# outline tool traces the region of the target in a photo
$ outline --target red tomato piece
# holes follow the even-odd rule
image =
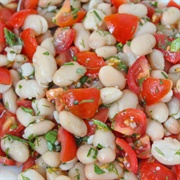
[[[118,145],[120,149],[118,150],[123,151],[124,151],[123,154],[123,158],[124,158],[122,162],[124,166],[127,170],[131,172],[136,173],[138,172],[138,163],[136,155],[134,151],[127,142],[122,139],[118,138],[116,140],[116,144]]]
[[[37,11],[33,9],[23,9],[23,10],[16,12],[11,16],[7,22],[8,25],[14,28],[20,28],[23,24],[27,16],[31,14],[37,14]]]
[[[2,20],[2,22],[6,23],[7,20],[11,17],[14,12],[13,10],[6,8],[0,8],[0,20]]]
[[[67,162],[75,158],[76,157],[77,147],[75,139],[73,135],[64,129],[65,128],[60,127],[58,131],[58,139],[61,144],[62,150],[61,148],[60,154],[60,158],[62,162]]]
[[[146,1],[142,2],[144,1],[140,2],[147,7],[147,12],[148,10],[147,15],[151,20],[152,18],[152,17],[155,12],[155,7],[154,7],[151,5],[150,4],[147,0],[147,3]]]
[[[96,112],[100,103],[100,92],[98,89],[94,88],[86,88],[82,89],[70,89],[64,92],[63,93],[61,97],[62,98],[62,102],[64,103],[66,108],[74,114],[82,118],[90,118],[95,115]]]
[[[2,20],[0,20],[0,53],[3,51],[6,46],[6,42],[4,32],[4,28],[6,27],[5,23],[2,22]]]
[[[177,177],[177,180],[180,180],[180,165],[177,165],[173,166],[172,170],[174,171]]]
[[[13,160],[6,157],[0,156],[0,163],[1,163],[8,166],[15,166],[16,165],[16,161]]]
[[[117,8],[121,5],[129,2],[127,1],[129,0],[111,0],[111,3]]]
[[[38,5],[39,0],[25,0],[24,3],[24,9],[36,9]]]
[[[142,159],[146,159],[151,157],[151,147],[150,140],[149,136],[145,134],[145,135],[136,140],[133,144],[133,148],[138,158]]]
[[[130,14],[120,13],[122,14],[116,13],[118,14],[113,14],[105,17],[104,20],[111,34],[112,33],[114,35],[117,41],[122,43],[125,44],[126,42],[126,41],[130,40],[133,36],[137,28],[138,24],[138,17]]]
[[[140,168],[140,179],[143,180],[167,180],[165,179],[172,180],[177,180],[174,173],[172,171],[161,164],[159,163],[143,163]]]
[[[121,133],[125,135],[131,135],[135,134],[142,135],[144,134],[146,130],[147,124],[146,116],[143,111],[137,109],[129,108],[124,110],[123,110],[116,115],[113,120],[112,127],[112,129]]]
[[[168,2],[167,7],[175,7],[179,9],[180,11],[180,5],[178,4],[173,0],[169,0],[169,4]]]
[[[94,52],[89,52],[83,51],[85,52],[80,52],[76,54],[77,60],[78,63],[86,67],[87,71],[85,75],[89,76],[94,78],[98,76],[98,73],[101,67],[105,66],[106,64],[102,57],[98,57],[96,53]]]
[[[25,128],[19,121],[18,124],[16,128],[15,129],[11,129],[9,128],[7,132],[7,134],[10,134],[15,136],[22,137],[23,133],[23,131]]]
[[[23,172],[28,169],[35,165],[35,158],[33,157],[29,157],[27,161],[26,162],[25,161],[23,165],[22,172]]]
[[[86,15],[86,11],[83,9],[74,9],[72,12],[71,9],[70,0],[65,0],[65,1],[63,5],[59,11],[56,15],[53,20],[55,24],[56,24],[61,27],[64,27],[71,26],[76,23],[81,21],[84,17]]]
[[[75,36],[75,30],[68,27],[64,28],[59,28],[55,31],[54,38],[54,42],[55,48],[57,53],[60,53],[66,50],[70,47],[74,40]]]
[[[32,108],[32,101],[25,99],[18,99],[17,101],[17,105],[20,106],[22,106],[28,108]]]
[[[142,99],[143,102],[148,105],[154,104],[158,102],[171,90],[172,86],[172,81],[168,79],[160,79],[152,78],[148,78],[143,82],[141,92],[140,90],[140,95]]]
[[[128,71],[127,78],[127,82],[130,90],[137,94],[139,93],[140,89],[140,87],[145,79],[150,76],[150,66],[146,58],[144,57],[146,56],[142,56],[140,57],[139,57],[129,69]]]
[[[0,84],[8,85],[12,84],[12,79],[10,73],[11,72],[7,69],[2,67],[0,67]]]
[[[28,28],[29,29],[26,29],[23,31],[22,32],[20,35],[21,39],[22,37],[23,42],[23,46],[22,53],[26,55],[29,59],[31,62],[32,60],[32,58],[35,52],[38,45],[37,41],[36,40],[34,31],[32,29]]]

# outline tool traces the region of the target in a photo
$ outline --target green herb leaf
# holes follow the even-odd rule
[[[51,142],[47,142],[47,147],[49,151],[53,151],[54,147],[54,146]]]
[[[21,38],[16,35],[6,28],[4,28],[4,32],[6,41],[7,44],[12,47],[12,46],[19,45],[23,45],[23,42]]]
[[[118,64],[117,68],[119,69],[117,70],[121,70],[127,73],[128,71],[128,67],[124,62],[120,61]]]
[[[168,79],[168,75],[167,77],[166,73],[162,72],[160,73],[165,77],[163,78]]]
[[[146,78],[142,77],[143,78],[139,78],[138,81],[139,86],[142,86],[142,84]]]
[[[177,38],[173,41],[172,42],[170,46],[170,51],[173,52],[179,52],[180,50],[180,37],[178,38]]]
[[[114,172],[118,177],[119,175],[117,168],[113,165],[115,164],[111,163],[108,165],[108,171],[110,172]]]
[[[82,68],[77,68],[76,73],[82,75],[84,74],[84,72]]]
[[[99,20],[100,22],[102,19],[99,15],[94,9],[93,12],[95,15]]]
[[[122,43],[118,43],[117,45],[116,43],[116,47],[118,51],[118,52],[122,52],[123,48],[123,44]]]
[[[25,112],[30,114],[33,115],[33,110],[30,108],[28,108],[21,106],[21,109]]]
[[[28,144],[28,141],[24,139],[20,138],[17,136],[12,135],[8,134],[2,139],[8,138],[9,140],[9,138],[15,140],[22,142],[26,144]]]
[[[88,152],[87,157],[89,157],[91,155],[93,159],[96,159],[97,157],[98,152],[96,148],[93,148],[91,147]]]
[[[154,148],[160,155],[165,156],[165,154],[157,147]]]
[[[99,174],[104,174],[106,172],[100,168],[100,167],[95,164],[94,165],[94,171],[95,173],[101,175]]]
[[[75,170],[76,172],[76,176],[74,177],[78,180],[80,180],[80,174],[79,169],[76,168]]]
[[[79,16],[78,15],[79,8],[75,8],[75,10],[74,8],[72,12],[73,18],[74,19],[75,19]]]
[[[104,148],[101,144],[98,143],[97,148],[101,149]]]
[[[180,149],[174,154],[176,155],[180,155]]]
[[[49,55],[49,52],[47,51],[42,54],[44,55]]]
[[[104,123],[98,120],[94,119],[93,118],[93,122],[96,126],[97,124],[97,128],[103,131],[105,131],[110,130],[108,126]]]
[[[67,62],[62,65],[66,66],[73,65],[75,64],[72,62]]]
[[[45,134],[45,139],[49,142],[53,144],[54,144],[54,143],[57,139],[57,133],[58,135],[57,131],[52,131],[54,130],[50,131],[49,132]]]
[[[18,87],[20,90],[22,87],[22,85],[19,84]]]
[[[156,8],[158,7],[158,2],[151,2],[150,0],[150,5]]]
[[[22,179],[25,180],[31,180],[27,177],[25,177],[22,173],[21,175]]]
[[[85,99],[78,103],[80,104],[85,103],[89,103],[94,102],[94,101],[93,97],[92,99]]]

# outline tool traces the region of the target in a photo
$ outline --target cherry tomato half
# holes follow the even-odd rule
[[[0,67],[0,84],[8,85],[12,84],[12,77],[11,79],[10,71],[6,68]]]

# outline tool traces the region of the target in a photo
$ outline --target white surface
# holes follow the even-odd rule
[[[9,166],[3,166],[1,163],[0,166],[0,180],[17,180],[17,175],[21,172],[21,168],[18,168],[14,166],[9,167],[11,166],[7,167]]]

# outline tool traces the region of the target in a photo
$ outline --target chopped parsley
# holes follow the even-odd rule
[[[105,172],[105,171],[101,169],[98,165],[94,164],[94,171],[95,173],[101,175],[99,174],[104,174]]]
[[[84,74],[84,72],[82,68],[77,68],[76,73],[82,75]]]
[[[156,8],[158,7],[158,2],[151,2],[150,0],[150,5]]]
[[[67,66],[69,66],[70,64],[70,66],[75,64],[72,62],[67,62],[62,65]]]
[[[93,12],[95,15],[99,20],[100,22],[102,19],[99,15],[94,9]]]
[[[178,38],[177,38],[171,42],[170,47],[170,51],[173,52],[179,52],[180,50],[180,37]]]
[[[160,155],[165,156],[165,154],[157,147],[154,148]]]
[[[44,55],[49,55],[49,52],[47,51],[42,54]]]
[[[22,174],[21,173],[22,180],[31,180],[27,177],[26,177]]]
[[[88,152],[87,155],[87,157],[92,156],[93,159],[96,159],[97,157],[98,152],[96,148],[93,148],[91,147]]]
[[[97,124],[97,128],[103,131],[105,131],[109,130],[109,127],[104,123],[98,120],[94,119],[93,118],[93,122],[96,126]]]
[[[25,112],[30,114],[33,115],[33,110],[30,108],[28,108],[21,106],[21,109]]]
[[[75,171],[76,171],[76,175],[74,177],[78,180],[80,180],[80,174],[79,169],[76,168]]]
[[[165,77],[163,78],[168,79],[168,75],[167,77],[166,73],[162,72],[160,73]]]
[[[176,155],[180,155],[180,149],[174,154]]]

